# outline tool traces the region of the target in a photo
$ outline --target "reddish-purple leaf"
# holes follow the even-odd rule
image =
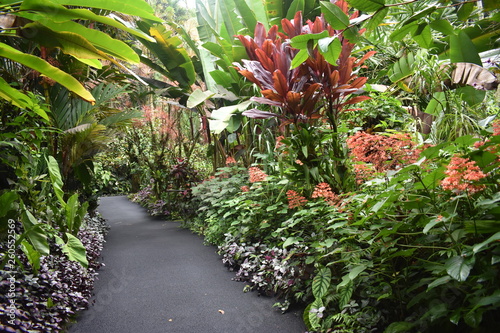
[[[374,51],[369,51],[360,59],[355,62],[354,66],[357,67],[362,65],[367,59],[371,57],[378,52]]]
[[[277,100],[273,100],[263,97],[252,97],[251,100],[262,104],[265,104],[273,106],[281,107],[282,105],[282,103],[281,102]]]
[[[359,103],[359,102],[371,99],[369,96],[356,96],[349,99],[349,100],[343,103],[343,105],[349,105]]]
[[[256,53],[257,59],[267,71],[271,72],[271,73],[275,71],[275,66],[274,62],[270,59],[266,53],[266,52],[261,49],[257,49],[255,53]]]
[[[264,26],[261,22],[258,22],[255,28],[254,35],[254,40],[256,44],[260,47],[261,47],[266,38],[266,30]]]
[[[367,77],[357,77],[351,84],[350,83],[351,87],[359,89],[359,88],[363,87],[367,80]]]
[[[276,70],[273,74],[273,78],[274,86],[276,93],[283,97],[285,97],[286,96],[289,89],[288,83],[285,77],[280,70]]]
[[[249,110],[242,112],[242,116],[243,115],[250,118],[257,119],[267,119],[275,117],[278,117],[279,115],[269,112],[263,111],[256,109],[253,109]]]

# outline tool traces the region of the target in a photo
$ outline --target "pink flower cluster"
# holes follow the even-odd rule
[[[237,163],[235,159],[233,158],[235,157],[230,156],[229,155],[226,159],[225,163],[227,167],[228,166],[233,165]]]
[[[288,206],[291,210],[292,209],[303,206],[309,201],[304,197],[302,195],[301,197],[299,193],[293,190],[288,190],[286,194],[287,194],[288,204],[289,202]]]
[[[328,204],[333,206],[334,205],[338,203],[340,199],[337,194],[334,193],[328,183],[323,182],[317,185],[316,186],[311,196],[311,198],[324,198],[324,199]]]
[[[249,175],[249,179],[250,183],[265,181],[267,174],[263,171],[257,167],[251,167],[248,169]]]
[[[177,128],[177,122],[175,119],[174,112],[177,110],[165,109],[161,107],[154,108],[146,105],[142,107],[143,111],[143,118],[133,120],[134,126],[140,128],[146,125],[150,125],[157,131],[163,135],[168,135],[171,139],[175,140],[180,134]]]
[[[367,181],[374,178],[376,173],[376,171],[373,165],[365,163],[358,163],[353,166],[356,180],[357,184],[362,184]]]
[[[373,164],[377,171],[384,171],[394,169],[401,165],[413,163],[417,161],[421,150],[416,148],[416,144],[411,139],[410,135],[402,133],[388,136],[369,134],[365,132],[358,132],[347,140],[347,144],[355,160]]]
[[[474,184],[474,183],[488,176],[482,172],[480,168],[476,165],[475,161],[472,161],[467,158],[463,158],[456,156],[451,159],[451,160],[445,173],[448,176],[441,181],[441,185],[444,190],[449,190],[457,193],[464,192],[471,194],[478,192],[484,189],[486,185]]]
[[[500,119],[495,120],[492,124],[493,132],[493,136],[496,136],[500,135]]]

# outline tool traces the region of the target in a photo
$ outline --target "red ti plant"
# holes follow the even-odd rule
[[[346,106],[370,98],[366,96],[352,95],[365,84],[367,78],[357,76],[353,71],[362,65],[374,52],[368,52],[360,60],[350,55],[355,45],[342,35],[344,30],[335,30],[325,19],[323,15],[315,20],[302,23],[302,15],[299,11],[292,20],[282,19],[283,33],[278,32],[278,27],[274,26],[266,33],[264,26],[260,23],[256,26],[254,38],[241,35],[237,36],[246,49],[249,60],[243,60],[243,66],[239,65],[239,72],[252,82],[256,83],[260,89],[263,97],[253,97],[252,100],[280,108],[281,114],[275,114],[254,109],[243,113],[248,117],[261,118],[280,117],[283,126],[293,123],[297,125],[302,123],[313,124],[318,117],[328,121],[333,131],[337,131],[339,114],[346,110]],[[342,0],[335,3],[347,17],[348,5]],[[301,64],[294,64],[294,59],[305,52],[309,55]],[[357,12],[350,16],[356,18]],[[301,54],[299,48],[303,49]]]
[[[325,13],[313,21],[308,21],[304,24],[301,12],[297,12],[293,20],[282,19],[282,32],[278,31],[278,26],[273,26],[268,32],[261,23],[256,26],[254,37],[244,36],[237,36],[245,48],[249,59],[243,61],[238,67],[240,73],[260,88],[262,97],[252,97],[253,101],[272,106],[279,110],[277,113],[254,109],[243,112],[243,115],[254,118],[263,118],[279,117],[282,127],[293,124],[294,131],[291,150],[296,151],[296,158],[303,162],[304,177],[309,185],[309,176],[313,177],[315,182],[328,182],[338,191],[348,189],[350,185],[343,146],[338,133],[339,117],[341,113],[347,111],[349,106],[369,97],[355,94],[366,82],[367,78],[358,76],[355,71],[375,52],[369,52],[359,59],[351,55],[355,45],[346,38],[344,33],[349,27],[349,20],[357,17],[357,12],[349,17],[347,2],[340,0],[334,3],[321,2]],[[317,136],[324,132],[316,128],[322,121],[328,124],[332,135],[326,140]]]
[[[245,47],[250,60],[243,60],[243,66],[239,66],[239,72],[261,89],[262,97],[252,97],[253,101],[281,108],[281,115],[254,109],[244,113],[247,117],[260,118],[280,117],[283,125],[302,123],[318,117],[316,105],[320,97],[319,90],[322,84],[312,82],[306,67],[302,66],[291,69],[292,60],[299,50],[291,47],[289,37],[278,31],[278,27],[274,26],[267,32],[262,24],[258,23],[255,29],[254,38],[240,35],[237,36]],[[297,31],[302,30],[302,16],[300,12],[295,15],[293,22],[297,22]],[[293,26],[292,21],[284,20]]]

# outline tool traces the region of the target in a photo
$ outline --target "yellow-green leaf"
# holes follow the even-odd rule
[[[28,67],[34,69],[59,83],[82,98],[92,103],[96,101],[94,98],[89,91],[88,91],[73,77],[67,73],[51,65],[39,57],[27,54],[15,49],[8,45],[0,42],[0,57],[5,57]]]

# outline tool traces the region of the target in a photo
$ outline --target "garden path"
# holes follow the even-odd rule
[[[203,245],[202,238],[180,227],[178,223],[163,220],[148,216],[146,211],[123,196],[101,198],[99,211],[111,226],[102,255],[105,267],[101,268],[94,292],[93,305],[79,315],[77,322],[70,327],[69,333],[247,333],[297,333],[306,331],[298,311],[282,314],[273,308],[274,298],[258,297],[256,293],[243,293],[244,284],[230,280],[235,275],[223,266],[215,247]]]

